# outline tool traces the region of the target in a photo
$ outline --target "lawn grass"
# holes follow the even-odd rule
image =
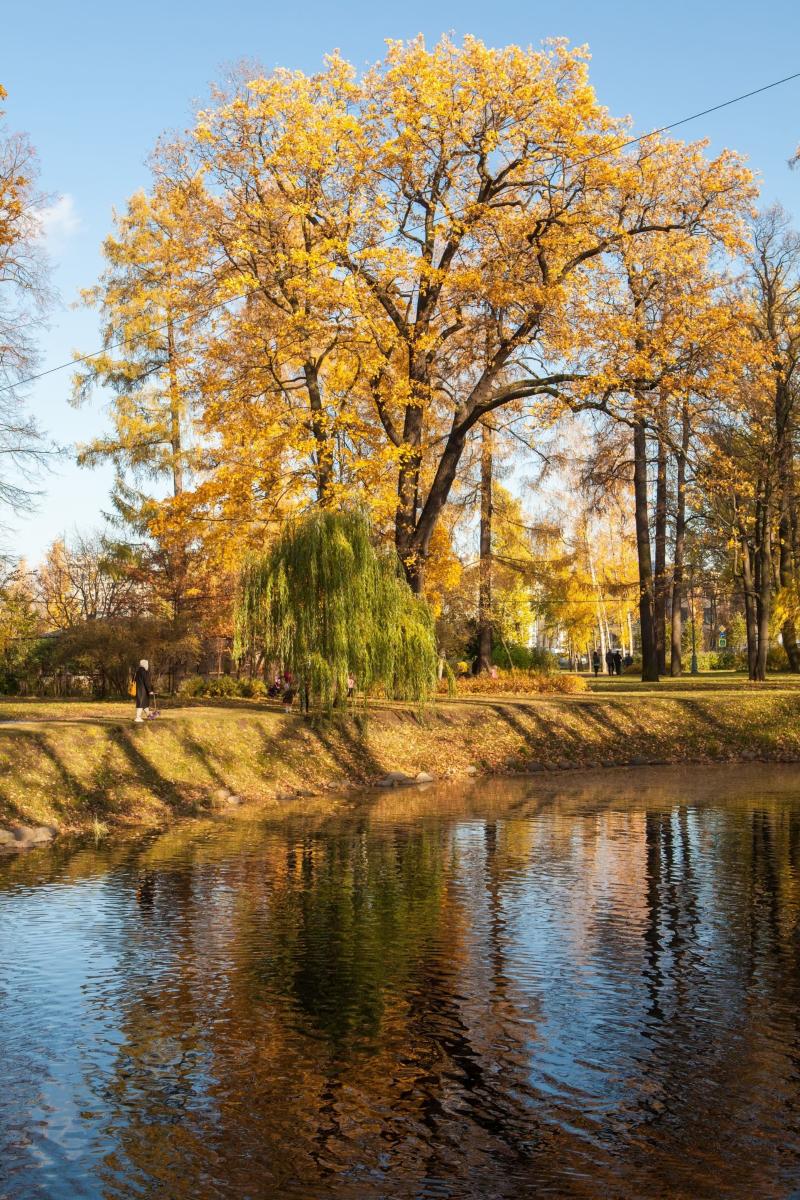
[[[657,682],[643,682],[637,675],[625,674],[619,677],[605,676],[587,677],[590,691],[596,694],[610,695],[627,693],[640,694],[645,693],[660,694],[710,692],[714,693],[779,691],[800,692],[800,676],[787,673],[776,673],[761,683],[752,683],[745,672],[728,670],[702,673],[695,676],[686,674],[676,678],[665,676]]]

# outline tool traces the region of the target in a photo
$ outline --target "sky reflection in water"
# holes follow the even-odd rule
[[[616,772],[400,793],[283,821],[239,819],[195,824],[133,843],[43,851],[0,863],[0,1196],[4,1200],[252,1197],[435,1198],[790,1196],[800,1185],[798,1058],[800,1051],[800,777],[794,768]]]

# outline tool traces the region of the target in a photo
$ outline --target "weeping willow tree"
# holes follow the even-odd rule
[[[432,617],[425,601],[411,593],[395,551],[374,547],[369,520],[359,511],[342,512],[320,511],[288,525],[270,552],[249,559],[242,573],[236,613],[236,653],[257,649],[292,670],[306,694],[328,708],[345,702],[350,672],[364,693],[380,686],[388,697],[423,702],[435,688],[437,658]]]

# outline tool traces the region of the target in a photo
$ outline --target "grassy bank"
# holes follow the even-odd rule
[[[306,720],[257,703],[203,704],[170,708],[159,722],[133,727],[129,705],[80,702],[0,702],[0,827],[15,823],[52,824],[65,833],[167,822],[174,816],[200,814],[220,805],[225,788],[249,801],[278,806],[297,795],[369,786],[391,769],[452,779],[472,773],[499,773],[604,767],[634,763],[729,760],[800,761],[800,691],[791,685],[755,690],[732,679],[705,687],[688,683],[656,689],[609,681],[586,695],[517,701],[511,698],[469,699],[435,703],[422,715],[408,707],[387,705],[329,720]]]

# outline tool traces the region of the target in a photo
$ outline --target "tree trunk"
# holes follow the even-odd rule
[[[419,441],[416,452],[416,468],[400,468],[398,487],[398,506],[396,520],[396,546],[410,585],[415,592],[421,592],[424,575],[424,567],[432,535],[439,517],[447,502],[463,451],[468,428],[464,423],[453,426],[418,520],[416,516],[417,505],[419,466]],[[413,478],[413,490],[409,487]],[[408,418],[405,429],[409,429]]]
[[[644,418],[637,418],[634,424],[633,437],[635,521],[640,593],[639,603],[642,657],[642,681],[657,682],[659,677],[654,615],[654,586],[649,523],[647,479],[647,446]]]
[[[655,505],[655,532],[654,543],[655,557],[654,570],[655,576],[654,615],[656,648],[659,674],[666,674],[666,614],[667,592],[666,565],[667,517],[667,451],[663,433],[660,429],[657,441],[657,471]]]
[[[794,491],[794,470],[792,440],[794,389],[788,386],[783,375],[779,374],[776,379],[775,399],[776,453],[778,481],[780,500],[776,573],[776,584],[784,594],[790,613],[782,623],[781,634],[790,669],[794,672],[800,672],[800,657],[795,620],[791,614],[797,596],[794,552],[796,536],[794,527],[796,520],[796,505]]]
[[[686,463],[690,434],[690,425],[688,404],[684,403],[682,415],[682,428],[680,449],[677,456],[676,516],[672,591],[671,634],[671,652],[670,673],[674,677],[682,674],[682,610],[684,595],[684,569],[686,522]]]
[[[311,431],[314,437],[316,446],[315,465],[317,500],[320,505],[325,505],[329,497],[333,471],[333,459],[330,436],[323,405],[317,364],[311,361],[306,361],[303,366],[311,413],[310,421]]]
[[[607,636],[607,623],[604,618],[602,595],[598,582],[594,562],[594,558],[587,530],[583,529],[591,578],[596,597],[595,606],[600,646],[601,666],[601,672],[605,671],[607,665],[605,659],[606,651],[608,647]]]
[[[478,673],[485,672],[491,668],[493,644],[492,592],[492,522],[493,510],[492,487],[493,479],[492,430],[488,422],[483,422],[481,428],[480,541],[478,628]]]
[[[429,539],[423,546],[420,542],[417,515],[419,493],[420,449],[422,429],[422,409],[418,406],[407,406],[405,415],[402,446],[402,454],[398,474],[397,506],[395,522],[395,541],[397,550],[412,589],[417,593],[421,592]]]
[[[183,494],[184,486],[181,419],[182,411],[174,353],[174,336],[172,320],[168,320],[167,328],[169,387],[170,433],[172,464],[173,497],[177,497]]]
[[[759,505],[759,514],[757,524],[759,531],[756,558],[756,602],[757,624],[757,648],[755,670],[753,678],[758,681],[765,681],[769,643],[769,629],[772,587],[771,568],[770,488],[767,483],[764,496]]]
[[[740,537],[742,568],[742,578],[744,597],[748,663],[748,673],[751,680],[756,679],[756,672],[758,637],[755,589],[752,569],[751,550],[744,530],[740,524]]]
[[[794,473],[790,437],[783,435],[779,470],[781,493],[781,508],[778,532],[779,546],[778,578],[781,590],[787,594],[791,605],[795,603],[797,592],[795,553],[796,530],[796,500],[794,486]],[[783,622],[781,632],[791,672],[800,673],[800,649],[794,617],[790,615]]]
[[[170,434],[173,496],[177,498],[183,494],[185,488],[182,436],[182,415],[183,409],[175,360],[174,328],[171,318],[167,324]],[[171,579],[172,620],[177,623],[183,611],[189,572],[189,553],[185,540],[172,551],[167,551],[167,572]]]

